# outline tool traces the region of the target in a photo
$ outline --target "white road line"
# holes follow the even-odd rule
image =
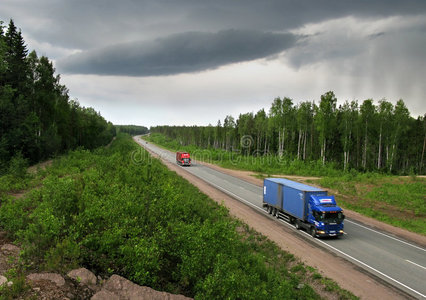
[[[354,261],[385,277],[394,282],[407,289],[420,296],[426,299],[426,295],[423,294],[406,285],[391,277],[376,269],[361,261],[342,251],[326,243],[319,239],[315,239],[315,240],[332,249],[337,252],[338,252]],[[261,208],[227,190],[210,182],[208,183],[212,185],[226,193],[246,203],[262,212],[262,213],[267,214],[264,209]],[[291,227],[294,227],[289,224],[285,221],[281,222]],[[306,235],[310,235],[303,231],[299,231],[306,234]],[[197,178],[198,176],[191,172],[191,174],[195,175]],[[202,179],[201,177],[198,178]]]
[[[422,248],[404,241],[394,237],[387,234],[385,234],[370,228],[362,225],[356,222],[348,220],[344,221],[347,222],[354,224],[363,228],[374,232],[387,237],[405,244],[411,246],[415,248],[426,252],[426,249]]]
[[[426,270],[426,267],[423,266],[418,264],[406,259],[406,261],[417,266]]]
[[[392,281],[409,290],[424,298],[426,298],[426,295],[423,294],[413,289],[393,278],[368,265],[365,263],[355,258],[336,248],[318,239],[317,240],[317,241],[323,244],[340,253],[370,269],[371,270],[387,278]]]
[[[426,295],[423,294],[404,284],[393,278],[374,268],[363,262],[340,250],[326,243],[319,239],[314,239],[317,241],[339,253],[362,265],[392,281],[403,287],[424,298],[426,298]],[[259,207],[231,192],[215,184],[209,182],[207,183],[230,195],[235,198],[240,200],[265,214],[267,214],[264,209]],[[352,223],[370,230],[388,237],[406,244],[425,251],[424,249],[418,247],[405,242],[387,235],[371,229],[354,222],[347,220],[345,221]],[[188,170],[191,174],[203,180],[204,179],[193,173]],[[288,225],[292,227],[291,225],[286,222],[281,222]],[[305,233],[304,230],[300,232]],[[407,260],[409,262],[414,263]]]

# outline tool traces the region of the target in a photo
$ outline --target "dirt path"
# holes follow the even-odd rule
[[[284,250],[293,254],[306,264],[316,268],[325,276],[334,280],[341,287],[350,291],[357,296],[363,299],[405,299],[410,297],[379,279],[367,273],[358,267],[342,258],[337,257],[327,250],[316,247],[300,236],[291,229],[260,213],[218,190],[202,180],[187,172],[182,168],[173,163],[168,162],[163,160],[163,163],[170,169],[189,181],[204,193],[217,202],[222,204],[228,208],[231,214],[271,240]],[[251,172],[240,171],[224,169],[209,164],[212,168],[231,175],[236,176],[258,185],[262,185],[262,180],[254,178]],[[156,158],[158,156],[152,153]]]

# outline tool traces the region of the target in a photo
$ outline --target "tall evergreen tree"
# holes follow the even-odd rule
[[[60,79],[59,75],[55,75],[55,69],[47,57],[38,58],[35,50],[29,54],[20,30],[15,25],[11,19],[5,33],[4,27],[0,21],[0,172],[5,172],[12,157],[21,156],[31,162],[37,161],[78,146],[93,148],[108,142],[115,133],[113,125],[107,122],[97,113],[93,109],[81,108],[76,101],[70,103],[67,88],[59,83]]]

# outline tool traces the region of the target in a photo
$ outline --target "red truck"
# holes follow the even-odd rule
[[[189,166],[191,165],[191,161],[190,154],[186,152],[184,152],[178,151],[180,152],[176,152],[176,160],[177,164],[184,166]]]

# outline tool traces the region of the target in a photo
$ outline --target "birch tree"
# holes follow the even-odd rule
[[[376,109],[373,103],[373,99],[369,99],[364,101],[360,108],[360,116],[362,124],[364,137],[363,142],[362,166],[362,167],[365,171],[367,168],[367,161],[368,157],[367,150],[371,150],[369,144],[370,143],[369,138],[371,129],[373,126],[374,118],[376,111]],[[368,151],[369,153],[372,151]]]
[[[394,129],[391,137],[392,141],[390,160],[390,165],[389,169],[391,173],[394,166],[394,163],[397,157],[397,152],[400,140],[403,135],[408,131],[409,127],[410,114],[402,99],[397,101],[394,110],[394,114],[393,121],[394,125],[393,127]]]
[[[333,92],[329,91],[321,96],[321,100],[317,111],[316,118],[316,127],[319,133],[319,138],[321,150],[321,160],[324,165],[326,161],[327,140],[332,136],[333,129],[334,131],[336,127],[336,104],[337,100]]]
[[[379,139],[378,143],[378,147],[377,168],[380,170],[383,166],[383,149],[385,149],[386,157],[386,161],[390,160],[389,159],[389,151],[390,137],[392,130],[392,126],[393,104],[383,99],[379,101],[378,112]]]

